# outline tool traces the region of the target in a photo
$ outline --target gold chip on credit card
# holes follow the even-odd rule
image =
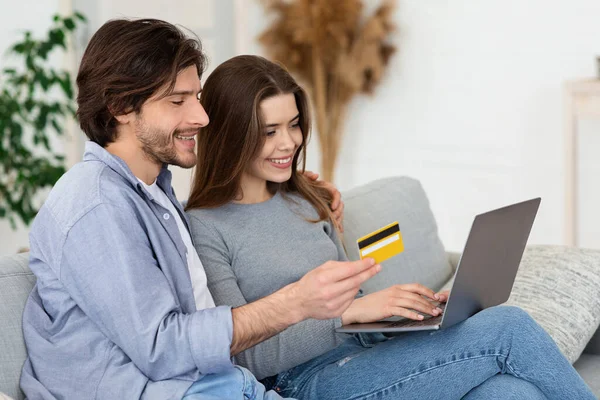
[[[404,246],[398,222],[394,222],[358,239],[357,242],[361,259],[368,257],[374,258],[376,263],[380,263],[400,253],[404,250]]]

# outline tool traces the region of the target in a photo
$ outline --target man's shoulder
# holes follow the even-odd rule
[[[102,204],[108,204],[112,206],[126,206],[130,201],[135,189],[128,181],[101,161],[85,161],[77,164],[67,171],[54,186],[39,213],[49,213],[54,221],[63,231],[67,231],[80,219],[92,210]]]

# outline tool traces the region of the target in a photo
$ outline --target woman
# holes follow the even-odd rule
[[[345,260],[346,256],[328,208],[329,194],[302,175],[310,124],[310,116],[306,94],[282,67],[257,56],[238,56],[221,65],[208,77],[200,100],[212,123],[201,130],[198,140],[198,163],[187,208],[194,242],[206,270],[208,285],[216,303],[236,307],[263,297],[300,278],[307,272],[328,260]],[[444,331],[411,333],[389,339],[380,334],[351,336],[335,333],[334,328],[344,323],[374,321],[394,315],[421,320],[421,314],[440,315],[433,300],[445,301],[448,295],[415,284],[396,286],[356,299],[339,320],[307,320],[236,356],[237,363],[250,369],[268,388],[272,387],[283,396],[309,399],[418,398],[422,399],[493,398],[500,398],[567,399],[594,399],[593,395],[547,334],[525,312],[513,307],[494,307],[481,312],[464,322]]]

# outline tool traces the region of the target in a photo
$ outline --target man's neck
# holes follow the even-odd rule
[[[126,163],[134,175],[148,185],[150,185],[155,182],[160,172],[162,165],[148,159],[148,158],[141,149],[137,141],[123,137],[114,142],[107,145],[105,149],[110,153],[119,157]]]

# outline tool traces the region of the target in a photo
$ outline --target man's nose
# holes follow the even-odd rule
[[[194,104],[190,110],[189,119],[189,123],[196,126],[203,127],[208,125],[210,121],[209,117],[204,108],[199,102],[193,102]]]

